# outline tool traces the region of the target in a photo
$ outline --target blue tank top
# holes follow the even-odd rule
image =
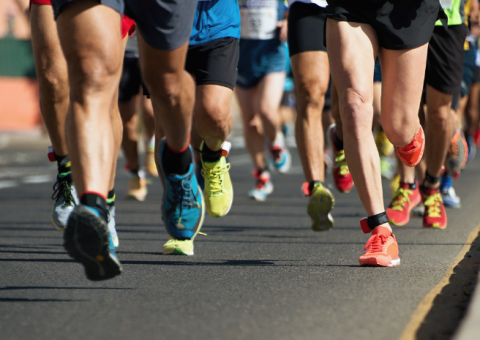
[[[239,6],[237,0],[199,0],[198,2],[191,33],[189,45],[200,45],[220,38],[231,37],[238,39],[240,39],[240,17]]]

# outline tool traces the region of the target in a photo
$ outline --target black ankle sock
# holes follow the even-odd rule
[[[114,206],[115,202],[115,190],[113,189],[108,192],[108,194],[106,203],[110,209],[111,208]]]
[[[108,217],[107,219],[108,213],[106,207],[106,203],[105,199],[101,196],[97,194],[88,192],[82,195],[80,199],[80,203],[83,205],[96,209],[100,214],[102,218],[106,221],[108,221]]]
[[[309,187],[308,188],[310,193],[312,193],[312,191],[314,187],[317,183],[322,183],[319,181],[312,181],[309,183]]]
[[[338,151],[343,150],[344,150],[343,141],[338,138],[336,134],[334,134],[333,142],[335,147]]]
[[[168,174],[175,174],[182,175],[188,172],[190,165],[192,162],[192,153],[188,147],[182,152],[175,152],[170,149],[167,144],[164,150],[162,159],[162,163],[164,171]]]
[[[135,168],[137,169],[129,169],[130,173],[136,176],[138,176],[139,168]]]
[[[416,182],[412,183],[406,183],[402,182],[401,184],[406,184],[408,185],[410,190],[414,190],[417,189],[417,185]]]
[[[429,174],[427,170],[426,172],[425,181],[430,183],[432,184],[436,184],[440,182],[441,180],[441,176],[437,177],[435,177]]]
[[[71,170],[71,166],[70,161],[68,155],[63,156],[59,156],[54,153],[54,156],[57,162],[57,164],[58,172],[61,173],[70,172]]]
[[[204,161],[209,162],[216,162],[220,159],[221,155],[222,149],[217,150],[219,151],[214,151],[209,148],[208,147],[204,141],[202,152],[202,157]]]

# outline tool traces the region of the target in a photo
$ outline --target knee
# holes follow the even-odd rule
[[[55,70],[49,69],[51,70],[46,70],[38,77],[39,85],[41,91],[40,96],[49,100],[51,100],[55,103],[60,103],[68,99],[69,93],[69,88],[68,79],[66,71],[62,72]]]
[[[413,124],[408,124],[407,122],[403,122],[403,124],[396,126],[391,125],[383,124],[383,129],[387,137],[392,144],[398,147],[407,145],[412,142],[413,138],[414,138],[418,131],[419,126],[418,121],[413,122]]]
[[[352,90],[344,94],[342,100],[345,104],[346,108],[341,116],[342,120],[343,132],[358,139],[366,133],[371,133],[373,109],[371,103],[366,100],[361,94]]]
[[[121,66],[121,62],[116,62],[114,57],[109,59],[97,56],[92,57],[86,57],[80,58],[76,61],[70,63],[71,67],[69,74],[72,78],[70,80],[72,97],[79,96],[84,99],[88,93],[99,92],[108,91],[114,94],[115,90],[118,86],[118,74]]]
[[[147,87],[152,94],[157,99],[174,105],[178,104],[180,95],[182,90],[182,83],[183,69],[179,72],[174,72],[166,73],[159,75],[155,73],[149,73],[145,74],[143,79]]]
[[[433,125],[434,127],[435,125],[435,129],[442,129],[442,130],[446,129],[446,127],[448,123],[449,118],[450,110],[433,110],[428,112],[428,123]]]
[[[218,102],[211,100],[211,101],[204,103],[199,116],[197,120],[197,123],[200,129],[203,130],[211,135],[223,135],[229,128],[232,122],[232,117],[230,113],[230,107]]]
[[[321,85],[314,81],[309,82],[305,81],[300,84],[297,88],[297,103],[299,110],[298,115],[302,117],[309,119],[312,114],[316,114],[320,113],[323,108],[324,104],[324,99],[326,91]]]

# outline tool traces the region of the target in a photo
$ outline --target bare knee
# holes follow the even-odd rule
[[[53,103],[61,103],[68,100],[69,92],[69,87],[67,74],[66,69],[64,72],[60,72],[60,70],[52,69],[42,71],[38,78],[40,90],[40,95],[43,100],[53,101]]]
[[[371,134],[372,120],[373,110],[371,102],[367,101],[361,94],[353,90],[347,90],[343,96],[343,100],[345,107],[342,117],[343,133],[353,137],[358,140],[362,138],[365,134]]]
[[[223,136],[231,131],[228,131],[231,124],[232,118],[230,111],[230,107],[224,103],[212,99],[201,103],[203,104],[198,116],[197,123],[200,131],[205,133],[212,137],[216,137]]]
[[[323,108],[324,104],[324,98],[326,91],[318,81],[314,80],[303,80],[297,87],[297,100],[299,111],[298,116],[303,118],[310,119],[312,114],[319,114]]]
[[[154,73],[146,74],[143,79],[147,87],[155,98],[160,101],[169,103],[173,106],[178,105],[180,96],[182,91],[182,85],[183,70],[179,72],[174,72],[166,73],[159,75]]]

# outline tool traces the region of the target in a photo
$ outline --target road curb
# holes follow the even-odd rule
[[[453,339],[456,340],[478,340],[480,337],[480,273],[477,279],[477,284],[466,315]]]

